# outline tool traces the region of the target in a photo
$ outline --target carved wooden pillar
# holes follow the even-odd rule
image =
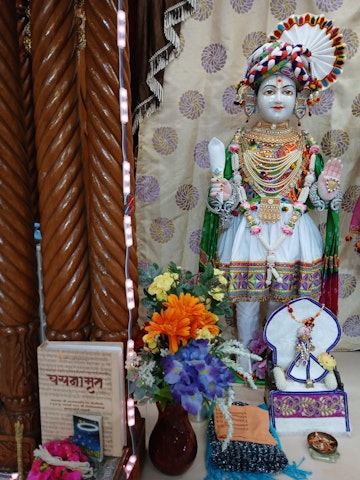
[[[124,140],[120,122],[119,105],[119,58],[117,44],[117,0],[104,0],[100,2],[85,2],[86,22],[86,66],[87,94],[86,98],[88,143],[87,188],[89,193],[88,216],[91,272],[92,320],[95,326],[92,335],[94,339],[100,340],[123,341],[127,339],[127,331],[129,318],[125,290],[126,269],[136,285],[137,275],[135,249],[131,248],[127,259],[123,225],[124,209],[122,166],[124,155],[122,141]],[[126,127],[126,154],[133,170],[131,119]],[[124,84],[130,95],[130,79],[128,49],[124,52],[125,60]],[[123,2],[123,8],[127,10],[127,2]]]
[[[16,2],[2,2],[1,3],[0,28],[0,43],[2,47],[0,58],[0,83],[1,87],[0,100],[0,397],[1,401],[0,416],[0,463],[2,467],[16,468],[15,422],[19,421],[23,424],[24,434],[29,440],[24,449],[24,462],[27,466],[31,459],[33,447],[39,439],[40,426],[38,404],[36,350],[39,339],[37,266],[34,236],[34,220],[30,185],[28,143],[26,139],[24,102],[19,57],[19,42],[17,30]]]
[[[32,71],[31,46],[30,17],[30,0],[16,0],[18,21],[17,25],[19,45],[21,87],[23,92],[24,106],[25,138],[25,147],[26,145],[30,177],[30,187],[33,215],[36,221],[39,221],[38,206],[37,177],[36,160],[35,135],[34,115],[33,94]]]
[[[80,124],[79,117],[76,34],[76,24],[74,10],[74,2],[70,0],[48,0],[44,2],[32,2],[31,14],[34,97],[34,115],[35,119],[40,220],[42,236],[42,258],[44,305],[47,324],[46,337],[51,340],[84,340],[88,338],[90,330],[90,300],[86,212]]]

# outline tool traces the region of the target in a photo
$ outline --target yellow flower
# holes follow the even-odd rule
[[[214,270],[214,274],[217,278],[220,284],[225,286],[229,283],[228,282],[225,276],[224,277],[224,272],[223,272],[220,270],[215,268]]]
[[[145,334],[142,339],[144,343],[144,350],[149,351],[150,351],[155,354],[159,352],[159,349],[155,338],[154,337],[150,337],[149,334]]]
[[[174,272],[166,271],[165,273],[171,276],[174,280],[178,280],[179,278],[179,274],[178,272]],[[178,270],[181,270],[181,267],[177,266]]]
[[[167,294],[163,289],[159,288],[154,284],[151,284],[149,287],[148,291],[150,295],[154,296],[155,295],[157,300],[160,302],[163,302],[168,299],[167,298],[168,295]]]
[[[174,277],[168,272],[166,272],[154,278],[152,285],[155,285],[156,287],[161,289],[167,292],[170,290],[174,283]]]
[[[197,333],[196,339],[206,339],[211,340],[213,337],[214,339],[214,334],[212,334],[209,330],[209,329],[204,327],[198,330]]]
[[[334,357],[328,353],[327,352],[323,352],[319,354],[318,359],[319,362],[322,367],[327,370],[334,370],[334,369],[336,365],[336,361]]]
[[[220,301],[224,300],[225,294],[223,290],[219,287],[216,287],[210,290],[209,291],[209,295],[215,300],[220,302]]]
[[[167,292],[171,289],[174,284],[174,275],[166,271],[164,274],[156,276],[151,284],[148,289],[149,295],[156,295],[157,300],[161,302],[166,301],[168,296]]]

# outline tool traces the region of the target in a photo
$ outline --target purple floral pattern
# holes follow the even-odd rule
[[[208,146],[209,142],[205,140],[203,140],[195,145],[194,152],[194,160],[197,165],[201,168],[205,169],[210,168],[210,162],[208,150]]]
[[[205,108],[205,100],[203,95],[199,92],[195,90],[187,90],[181,97],[179,103],[179,109],[181,114],[186,118],[192,120],[199,118],[203,112]]]
[[[319,10],[324,13],[333,12],[341,8],[343,4],[343,0],[316,0],[316,5]]]
[[[155,218],[152,222],[150,228],[150,235],[153,240],[161,244],[164,244],[168,242],[173,238],[175,230],[172,220],[165,218]]]
[[[295,11],[297,4],[296,0],[289,0],[285,3],[284,0],[271,0],[270,3],[270,10],[273,16],[279,20],[280,21],[286,20],[289,16],[295,13]]]
[[[225,65],[227,58],[227,54],[226,50],[223,45],[217,43],[213,43],[204,48],[201,55],[201,62],[204,69],[207,73],[215,73],[221,70]]]
[[[324,154],[329,158],[334,157],[341,157],[347,150],[349,146],[349,142],[350,142],[348,133],[345,131],[337,129],[339,130],[332,130],[327,132],[324,136],[321,143],[321,148]]]
[[[177,205],[181,210],[185,211],[189,211],[193,209],[197,205],[199,198],[199,193],[198,189],[194,186],[190,184],[184,184],[179,187],[175,195],[175,200]]]
[[[210,17],[214,7],[214,4],[213,0],[198,0],[197,2],[195,11],[193,15],[193,18],[198,21],[203,21]]]
[[[263,44],[267,41],[267,34],[263,32],[255,31],[257,32],[252,32],[246,35],[245,39],[244,40],[242,48],[244,56],[246,58],[258,47]]]
[[[230,0],[230,3],[232,7],[236,13],[241,14],[248,13],[251,9],[253,6],[254,0]]]
[[[229,86],[231,87],[226,88],[223,95],[222,99],[222,103],[225,110],[228,114],[233,115],[237,115],[242,111],[242,107],[238,104],[234,103],[236,91],[234,86]]]
[[[352,115],[355,117],[360,117],[360,94],[358,94],[354,99],[351,107]]]
[[[341,207],[345,212],[352,213],[354,209],[357,199],[360,194],[360,185],[350,185],[346,191],[345,192],[343,196]]]
[[[199,255],[200,253],[200,247],[201,233],[201,229],[196,229],[198,230],[193,231],[190,236],[189,239],[189,246],[191,250],[195,255]]]
[[[335,98],[334,91],[330,88],[327,89],[322,91],[321,90],[319,95],[320,101],[321,102],[316,103],[311,109],[311,113],[314,115],[318,115],[325,114],[332,109]]]
[[[352,294],[353,294],[356,288],[357,284],[356,277],[350,274],[348,274],[344,273],[339,276],[339,297],[343,299],[347,298],[348,297]]]
[[[359,39],[358,34],[354,31],[350,29],[341,29],[341,33],[343,37],[343,39],[346,45],[346,61],[350,60],[357,52],[359,47]]]
[[[139,261],[138,264],[138,269],[141,270],[148,270],[150,268],[151,264],[150,262],[144,261]]]
[[[160,127],[155,130],[152,141],[155,151],[160,154],[164,155],[168,155],[174,152],[178,145],[178,139],[177,135],[176,130],[170,127]]]
[[[160,188],[158,180],[153,176],[149,176],[144,175],[136,177],[135,192],[137,199],[141,201],[146,203],[150,203],[156,200],[159,196],[160,192]]]
[[[360,316],[358,313],[347,318],[343,324],[342,329],[343,334],[344,334],[350,337],[356,337],[360,336]]]

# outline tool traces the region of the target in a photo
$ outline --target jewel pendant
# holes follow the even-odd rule
[[[281,218],[281,199],[278,197],[262,197],[259,210],[259,216],[258,214],[259,219],[265,223],[274,223],[278,222]]]

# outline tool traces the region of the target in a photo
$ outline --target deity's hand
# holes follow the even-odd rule
[[[318,192],[321,199],[325,201],[331,201],[337,194],[339,190],[340,184],[340,180],[342,168],[342,163],[340,159],[335,158],[329,160],[326,164],[323,170],[318,179]]]
[[[211,199],[223,201],[227,201],[230,197],[232,190],[231,184],[225,179],[224,178],[220,180],[218,177],[214,176],[211,179],[210,191],[209,194],[211,198]]]

